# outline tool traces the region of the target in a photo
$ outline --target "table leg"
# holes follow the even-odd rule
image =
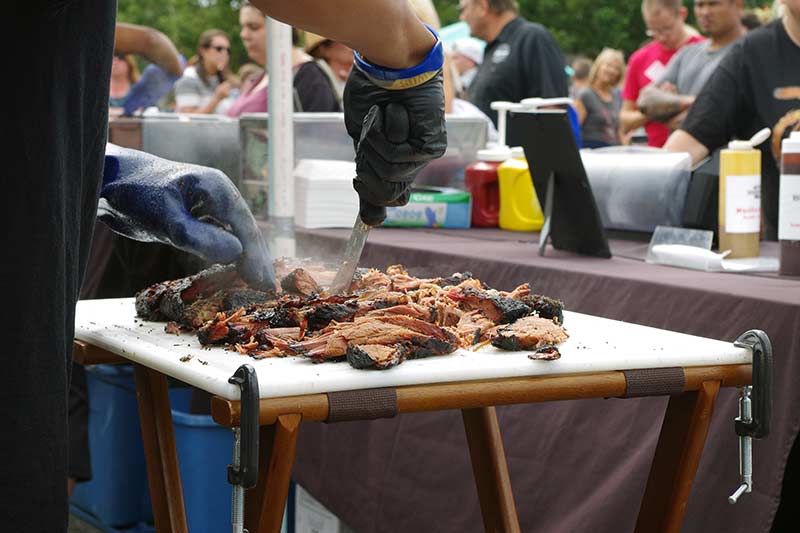
[[[186,519],[182,488],[175,443],[175,439],[166,377],[158,372],[134,363],[134,371],[141,428],[147,467],[151,498],[156,528],[160,532],[187,532],[188,528]]]
[[[260,430],[259,455],[259,477],[257,486],[245,493],[245,528],[254,533],[278,533],[281,528],[295,454],[295,450],[301,419],[299,414],[280,415],[275,424],[270,426],[262,426]]]
[[[635,531],[639,533],[668,532],[680,532],[681,526],[692,485],[700,460],[720,385],[718,381],[703,382],[699,390],[670,397],[638,518]]]
[[[480,408],[462,409],[462,416],[467,438],[485,528],[486,532],[498,532],[511,533],[520,531],[501,434],[495,408],[490,406]]]

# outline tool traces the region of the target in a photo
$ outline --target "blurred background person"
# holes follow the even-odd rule
[[[202,33],[198,41],[196,55],[190,59],[182,77],[175,84],[176,111],[180,113],[196,113],[201,114],[224,113],[232,102],[226,102],[236,84],[229,67],[230,55],[230,39],[224,31],[216,29],[209,29]]]
[[[184,68],[184,60],[171,40],[160,31],[148,27],[126,23],[117,23],[115,29],[114,54],[121,57],[130,55],[142,58],[149,62],[136,82],[130,86],[121,101],[116,101],[122,108],[121,115],[129,116],[140,110],[157,105],[162,98],[168,94],[176,80],[181,76]],[[129,66],[136,66],[135,60]]]
[[[568,93],[565,61],[560,48],[552,34],[541,24],[530,22],[520,16],[517,2],[513,0],[459,0],[459,18],[469,26],[471,35],[485,41],[484,60],[470,86],[470,101],[485,113],[496,124],[498,113],[490,108],[491,101],[518,102],[525,98],[534,97],[550,98],[555,97],[566,97]]]
[[[249,91],[258,81],[264,75],[264,69],[255,63],[249,62],[242,65],[237,72],[237,76],[239,80],[239,86],[240,92]]]
[[[268,77],[263,70],[266,66],[267,60],[266,37],[266,19],[259,9],[249,4],[244,4],[239,11],[240,37],[250,59],[262,68],[262,72],[246,90],[243,86],[238,97],[226,112],[228,116],[237,117],[244,113],[267,112],[267,95]]]
[[[647,35],[653,40],[633,53],[629,59],[622,94],[622,110],[620,114],[621,138],[625,139],[631,133],[643,126],[647,135],[649,146],[660,147],[667,141],[670,131],[665,125],[651,120],[639,110],[636,103],[642,90],[652,83],[660,79],[673,55],[683,46],[704,40],[696,31],[685,24],[688,11],[681,0],[643,0],[641,8],[644,21],[647,27]]]
[[[134,54],[115,54],[112,61],[112,65],[110,83],[109,116],[114,117],[122,114],[124,102],[132,86],[139,80],[140,74]]]
[[[625,69],[624,54],[620,51],[605,47],[597,57],[590,70],[588,77],[588,86],[577,91],[574,104],[581,127],[583,146],[589,148],[597,148],[616,145],[620,144],[619,133],[619,115],[622,103],[619,86],[624,76]]]
[[[683,46],[671,59],[664,74],[654,83],[642,90],[637,101],[637,107],[651,120],[659,121],[672,131],[678,128],[685,117],[695,98],[736,40],[745,35],[746,30],[740,21],[744,0],[694,0],[694,13],[700,27],[709,40]]]
[[[305,38],[304,51],[311,56],[312,60],[300,67],[295,75],[295,86],[298,93],[299,111],[334,112],[342,112],[342,99],[345,82],[353,65],[353,50],[346,45],[309,32],[305,32]]]
[[[470,84],[474,79],[483,60],[483,46],[476,39],[468,38],[462,38],[455,41],[449,54],[449,58],[458,74],[461,85],[461,93],[463,97],[468,94]]]
[[[755,11],[751,9],[747,9],[742,12],[741,23],[748,32],[759,27],[762,25],[761,19]]]
[[[579,91],[589,86],[589,75],[594,61],[584,56],[577,56],[571,63],[572,75],[570,79],[569,96],[574,100],[578,92]]]

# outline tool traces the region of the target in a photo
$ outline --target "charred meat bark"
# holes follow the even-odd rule
[[[210,296],[220,290],[243,289],[248,286],[241,278],[233,265],[215,265],[192,276],[172,281],[156,284],[136,294],[136,308],[138,316],[150,320],[172,320],[180,322],[186,308],[198,299]]]
[[[548,319],[556,319],[560,325],[564,323],[563,311],[564,307],[561,301],[541,295],[536,294],[532,294],[519,299],[527,305],[541,317]]]
[[[393,367],[399,364],[406,359],[406,349],[404,345],[392,345],[388,346],[379,344],[369,345],[349,346],[346,353],[346,359],[351,366],[357,369],[376,369],[381,370]]]
[[[491,321],[500,324],[510,323],[531,313],[531,307],[516,299],[485,291],[469,286],[460,285],[449,290],[447,294],[449,298],[457,302],[462,310],[469,311],[478,311]]]
[[[321,289],[309,272],[302,268],[297,268],[291,272],[281,280],[281,286],[283,290],[289,293],[298,295],[305,298],[310,297],[321,292]]]
[[[528,316],[518,320],[514,323],[500,329],[492,340],[492,345],[502,349],[515,351],[524,350],[536,350],[544,346],[555,346],[567,340],[568,336],[565,329],[553,320],[534,316]]]

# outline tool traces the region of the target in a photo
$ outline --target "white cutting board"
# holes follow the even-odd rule
[[[649,368],[740,364],[752,362],[750,350],[735,347],[730,343],[565,311],[565,326],[571,338],[559,347],[562,357],[555,361],[534,361],[527,358],[528,352],[507,352],[488,346],[477,352],[461,350],[449,355],[407,361],[396,367],[382,371],[353,369],[347,362],[315,364],[302,357],[273,358],[259,360],[219,347],[203,349],[194,334],[173,335],[164,332],[164,323],[143,321],[135,316],[134,299],[81,300],[77,305],[75,338],[107,350],[227,399],[239,399],[239,389],[226,381],[245,362],[257,370],[261,398],[278,397],[383,387],[528,376],[538,376]],[[193,356],[186,363],[179,360],[188,355]]]

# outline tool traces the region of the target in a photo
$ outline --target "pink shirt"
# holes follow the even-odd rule
[[[627,71],[622,93],[623,100],[637,102],[640,91],[653,82],[659,79],[666,70],[667,65],[672,57],[678,50],[667,49],[657,41],[653,41],[633,53],[628,62]],[[652,121],[645,124],[645,130],[648,136],[648,145],[656,147],[660,147],[664,145],[670,133],[669,129],[661,123]],[[706,40],[705,37],[694,35],[685,44],[690,44]]]
[[[266,86],[258,90],[252,90],[263,80],[264,74],[263,74],[253,81],[251,87],[240,95],[226,112],[226,116],[237,117],[243,114],[248,113],[267,112],[267,91],[268,87]]]

